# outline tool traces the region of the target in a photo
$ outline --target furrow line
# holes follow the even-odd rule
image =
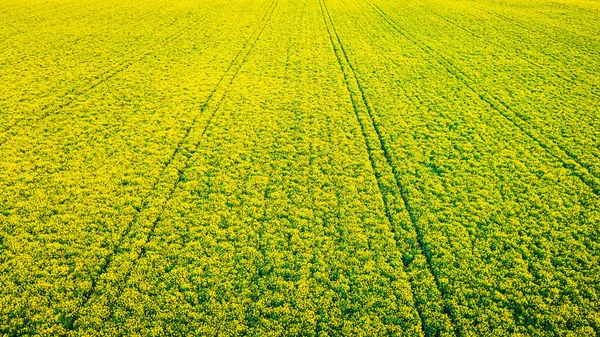
[[[133,65],[138,63],[153,53],[153,51],[148,51],[137,57],[126,60],[113,67],[111,67],[101,74],[95,77],[96,81],[92,81],[89,85],[80,90],[74,88],[63,94],[57,99],[39,108],[38,112],[42,112],[42,116],[33,116],[36,123],[40,122],[52,115],[52,109],[61,109],[69,106],[76,101],[77,98],[86,94],[107,81],[124,72]],[[180,37],[187,31],[199,25],[206,20],[215,9],[213,9],[197,20],[165,38],[160,45],[166,45],[176,40]],[[21,117],[16,120],[5,128],[2,132],[3,134],[0,139],[0,146],[5,144],[16,135],[12,130],[20,124],[28,121],[33,122],[26,117]]]
[[[444,313],[454,327],[455,325],[452,313],[444,298],[444,293],[432,265],[431,256],[424,242],[423,235],[417,223],[416,217],[407,197],[407,190],[401,182],[399,174],[394,167],[390,154],[378,125],[375,121],[373,112],[362,85],[340,39],[328,9],[324,0],[320,0],[321,9],[329,35],[338,63],[343,74],[353,107],[356,118],[360,126],[361,132],[366,145],[369,158],[384,205],[386,216],[397,245],[400,246],[398,235],[395,229],[395,222],[392,215],[392,206],[387,195],[399,194],[410,219],[412,228],[416,235],[418,249],[425,259],[427,264],[428,272],[433,279],[444,304]],[[410,281],[413,296],[413,300],[421,322],[421,329],[426,336],[442,333],[441,331],[431,332],[428,326],[423,309],[415,297],[415,285]],[[389,185],[383,181],[385,172],[392,177],[393,182]],[[375,136],[371,141],[366,128],[373,129]],[[377,160],[375,152],[379,152],[384,160]],[[383,161],[381,167],[376,162]],[[455,328],[454,334],[457,335]]]
[[[238,52],[200,110],[199,116],[206,112],[210,115],[203,127],[197,141],[189,147],[187,153],[183,153],[184,149],[184,144],[188,139],[197,123],[197,117],[186,132],[173,153],[143,204],[145,207],[140,210],[128,227],[128,231],[121,238],[127,237],[133,226],[144,213],[153,209],[158,209],[150,227],[139,246],[128,248],[134,253],[124,276],[116,281],[117,285],[116,298],[120,295],[131,274],[133,267],[138,260],[146,255],[146,247],[154,235],[157,226],[163,218],[164,211],[168,202],[172,197],[183,178],[184,172],[194,164],[197,160],[191,160],[211,123],[226,96],[228,91],[267,25],[277,4],[278,0],[274,0],[271,4],[256,29],[245,42],[242,49]],[[108,273],[109,269],[114,263],[123,244],[123,240],[118,244],[93,282],[92,287],[77,311],[69,321],[68,330],[76,328],[75,323],[80,316],[79,312],[91,299],[93,294],[96,290],[98,282],[104,274]],[[181,168],[173,168],[176,172],[166,195],[157,191],[163,177],[168,174],[169,168],[179,153],[183,164]],[[153,200],[158,200],[159,205],[154,205],[148,200],[153,193],[158,194]],[[114,316],[114,308],[112,305],[109,310],[109,319]],[[168,176],[162,184],[169,183]],[[211,104],[214,100],[217,103]]]
[[[583,182],[595,195],[600,196],[600,183],[588,165],[579,160],[577,156],[550,138],[537,131],[526,120],[526,118],[515,112],[505,103],[496,98],[490,93],[484,89],[478,89],[476,84],[463,72],[452,64],[443,56],[405,31],[378,6],[373,4],[376,13],[380,15],[393,29],[439,63],[449,73],[463,84],[483,101],[517,128],[546,152],[569,170]]]

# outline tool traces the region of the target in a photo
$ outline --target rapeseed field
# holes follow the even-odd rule
[[[589,0],[128,0],[0,0],[0,335],[11,336],[600,336],[600,2]]]

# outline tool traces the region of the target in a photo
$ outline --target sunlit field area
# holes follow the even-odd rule
[[[0,0],[0,336],[21,336],[600,336],[600,2],[591,0]]]

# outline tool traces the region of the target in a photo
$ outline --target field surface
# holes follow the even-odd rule
[[[24,336],[600,336],[600,2],[591,0],[130,0],[0,0],[0,336]]]

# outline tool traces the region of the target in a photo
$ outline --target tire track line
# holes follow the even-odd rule
[[[437,107],[428,102],[423,101],[408,94],[404,87],[400,86],[395,89],[402,93],[405,98],[413,105],[422,105],[428,107],[431,111],[435,111],[437,115],[443,118],[451,119],[450,115],[438,111]],[[495,167],[489,170],[499,183],[500,182],[504,181],[505,177],[500,174]],[[391,62],[396,68],[400,69],[404,65],[401,65],[399,61],[392,58],[387,59],[387,61]],[[479,148],[469,137],[469,142],[473,147],[473,151],[481,155],[483,155],[482,151],[477,148]],[[475,130],[475,134],[482,139],[487,138],[480,132]],[[377,43],[389,43],[386,39],[378,36],[379,42]],[[504,194],[498,191],[499,197],[500,195],[502,201],[505,202],[506,198]],[[469,240],[471,243],[471,250],[474,247],[473,240],[469,238]],[[365,4],[367,10],[371,7],[367,4]]]
[[[545,36],[546,38],[559,43],[565,43],[561,41],[556,39],[556,34],[549,33],[548,31],[540,29],[535,26],[528,26],[522,22],[523,20],[516,19],[506,15],[497,12],[493,12],[482,8],[476,8],[491,15],[498,17],[505,21],[510,22],[523,29],[526,31],[532,31],[537,33],[537,34]],[[574,36],[585,39],[593,40],[591,41],[595,42],[599,42],[600,40],[598,38],[567,29],[558,25],[551,23],[546,21],[545,24],[550,28],[561,33],[561,35]]]
[[[274,0],[267,10],[257,28],[250,36],[236,55],[200,110],[200,115],[209,114],[208,119],[204,126],[197,141],[190,148],[189,153],[184,153],[184,144],[188,139],[197,123],[197,118],[187,130],[161,173],[161,177],[165,175],[179,153],[183,160],[183,167],[179,168],[175,167],[176,179],[172,181],[165,198],[161,198],[162,193],[157,190],[161,180],[159,176],[151,191],[144,202],[144,206],[136,215],[122,238],[125,239],[129,234],[133,226],[146,211],[150,211],[155,208],[159,209],[140,247],[132,247],[132,251],[137,250],[122,280],[117,280],[117,291],[113,297],[118,298],[122,292],[123,288],[130,276],[135,263],[146,255],[146,247],[154,235],[157,225],[163,220],[163,216],[166,205],[183,179],[184,172],[198,160],[192,160],[200,141],[204,138],[205,134],[235,79],[269,22],[279,0]],[[104,274],[108,273],[116,258],[123,243],[123,239],[119,244],[107,258],[100,272],[93,281],[91,289],[86,294],[82,303],[74,315],[70,318],[67,326],[68,330],[76,329],[75,323],[80,316],[80,311],[91,299],[98,286],[98,282]],[[156,192],[159,205],[152,205],[148,199],[152,193]],[[114,306],[111,305],[108,320],[114,316]]]
[[[124,72],[133,65],[138,63],[154,53],[156,51],[147,51],[140,56],[128,59],[121,62],[117,65],[108,69],[102,73],[95,76],[85,87],[80,90],[73,88],[61,95],[58,99],[34,109],[34,112],[42,113],[41,115],[25,116],[18,118],[2,130],[2,134],[0,137],[0,146],[2,146],[12,139],[17,133],[11,131],[21,124],[26,124],[34,122],[39,123],[52,115],[52,110],[65,108],[76,102],[79,97],[84,95],[91,91],[100,85],[110,80],[116,76]],[[159,46],[164,46],[176,40],[180,37],[187,31],[196,27],[206,20],[217,8],[207,11],[201,18],[200,18],[163,39]],[[29,118],[33,116],[33,121]]]
[[[139,214],[147,207],[147,201],[144,201],[140,207],[134,208],[137,212],[134,216],[133,220],[129,223],[123,233],[119,237],[113,251],[109,255],[104,258],[104,262],[101,267],[97,275],[99,276],[105,273],[112,262],[113,257],[118,253],[118,248],[129,233],[132,227],[137,221]],[[169,43],[174,41],[183,35],[186,31],[195,27],[202,23],[210,14],[223,6],[210,10],[198,19],[197,20],[171,35],[165,38],[163,44]],[[123,63],[129,62],[127,66],[117,69],[116,73],[113,73],[98,83],[96,83],[91,87],[93,88],[97,86],[101,83],[105,82],[119,73],[125,70],[136,62],[152,54],[152,50],[139,57],[133,61],[130,60]],[[97,279],[92,279],[92,283],[90,289],[84,293],[82,304],[75,309],[75,312],[78,312],[84,304],[89,300],[96,288],[97,284]],[[73,317],[68,317],[64,315],[58,319],[67,330],[72,330],[74,320]],[[161,175],[165,172],[167,167],[171,164],[177,152],[176,151],[164,165]],[[151,191],[157,189],[160,179],[157,179],[153,185]],[[176,150],[177,151],[183,142],[183,140],[181,140]],[[185,135],[189,134],[189,130]]]
[[[582,162],[577,156],[537,130],[527,122],[527,118],[512,110],[509,105],[496,98],[490,93],[484,89],[479,89],[470,77],[453,65],[442,55],[404,30],[379,7],[375,4],[372,4],[375,12],[397,32],[439,63],[449,73],[479,97],[479,98],[521,131],[525,135],[561,164],[565,168],[569,170],[583,182],[596,196],[600,196],[600,182],[590,166]]]
[[[493,46],[502,50],[506,48],[490,39],[487,39],[474,32],[468,28],[440,14],[434,10],[430,10],[430,12],[442,20],[453,26],[454,26],[465,32],[481,41],[486,45]],[[554,70],[553,75],[559,79],[572,85],[576,86],[583,84],[593,87],[593,84],[586,80],[582,79],[578,82],[567,76],[569,75],[564,75],[560,72]],[[536,62],[534,62],[522,56],[518,53],[516,53],[517,58],[538,69],[539,70],[545,71],[547,67]],[[540,53],[556,62],[563,64],[565,63],[556,57],[556,56],[543,52]],[[589,94],[598,98],[598,93],[590,89]],[[523,51],[520,47],[517,51]]]
[[[219,108],[227,95],[229,89],[254,47],[270,20],[278,1],[274,0],[268,9],[259,25],[258,34],[254,37],[246,40],[243,47],[238,53],[207,100],[204,106],[201,110],[208,109],[212,111],[208,120],[201,131],[200,139],[204,138],[205,134],[212,122]],[[181,181],[186,170],[194,165],[198,159],[190,160],[195,154],[195,150],[185,157],[189,158],[182,169],[178,169],[178,178],[172,188],[169,192],[169,196],[162,205],[160,213],[153,223],[152,227],[146,238],[138,256],[135,261],[137,261],[146,256],[146,247],[154,235],[157,225],[163,218],[164,209],[167,203],[171,198]],[[226,82],[221,94],[217,95],[217,103],[211,108],[210,102],[229,71],[234,66],[234,62],[236,65],[236,69],[232,71],[232,75]],[[125,277],[120,285],[119,290],[115,298],[119,297],[123,290],[123,286],[127,283],[133,268],[130,268]],[[188,137],[193,126],[188,129],[184,139]],[[113,317],[114,313],[114,307],[111,307],[111,314],[109,319]],[[236,63],[239,57],[242,53],[244,55],[240,62]],[[176,151],[180,150],[184,140],[182,140]],[[195,143],[194,148],[198,148],[200,140]],[[245,46],[249,47],[244,51]],[[248,43],[253,40],[251,44]]]
[[[454,327],[456,326],[452,313],[444,298],[444,291],[432,266],[431,255],[424,242],[423,235],[417,223],[416,217],[408,199],[406,187],[401,183],[400,176],[393,165],[390,153],[386,145],[380,129],[374,118],[373,109],[358,78],[354,67],[350,61],[332,20],[331,16],[324,0],[320,0],[321,9],[330,39],[333,48],[340,68],[344,76],[345,81],[352,103],[355,116],[360,126],[361,132],[365,142],[370,162],[377,181],[379,190],[383,200],[386,216],[393,234],[399,246],[397,233],[394,226],[395,222],[391,214],[392,210],[387,194],[393,194],[397,191],[400,196],[411,221],[412,228],[415,232],[419,251],[426,259],[429,272],[434,280],[438,291],[441,294],[445,313]],[[413,300],[421,322],[421,328],[424,334],[429,334],[422,308],[414,296],[414,286],[411,281],[411,287],[413,294]],[[387,186],[382,180],[382,171],[388,171],[393,177],[392,186]],[[377,163],[375,151],[381,152],[380,156],[385,158],[381,168]],[[367,132],[366,128],[373,129],[376,137],[372,142]],[[353,94],[351,87],[356,87],[359,93]],[[368,116],[361,117],[364,113]],[[454,334],[458,335],[455,328]]]

